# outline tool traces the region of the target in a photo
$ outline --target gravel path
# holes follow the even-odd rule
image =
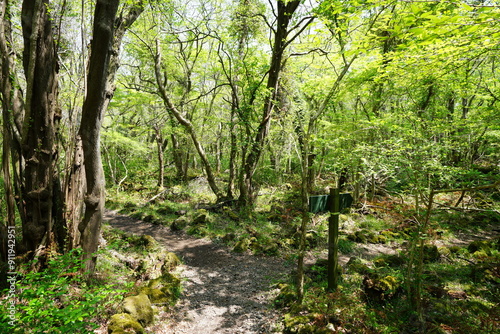
[[[159,320],[152,326],[147,328],[148,332],[159,334],[165,333],[174,334],[184,333],[201,334],[272,333],[273,324],[278,320],[278,315],[272,308],[270,303],[273,293],[271,286],[274,281],[290,272],[291,268],[286,268],[283,260],[275,257],[258,257],[247,254],[238,254],[204,239],[197,239],[182,233],[173,232],[168,228],[140,221],[108,211],[104,219],[113,227],[134,234],[146,234],[153,237],[169,250],[181,257],[183,264],[178,268],[179,274],[183,281],[183,294],[175,307],[171,312],[159,314]]]

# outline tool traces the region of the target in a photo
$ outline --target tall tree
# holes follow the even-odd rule
[[[96,4],[94,19],[93,39],[91,43],[91,52],[88,77],[87,81],[93,85],[88,85],[86,98],[83,106],[80,133],[82,140],[86,181],[85,214],[78,230],[82,233],[81,243],[86,261],[86,270],[92,273],[95,267],[95,251],[97,250],[104,207],[104,176],[101,157],[100,144],[100,130],[105,112],[114,92],[114,81],[119,64],[119,49],[126,29],[130,27],[144,9],[142,0],[128,7],[128,11],[122,11],[117,20],[116,16],[120,0],[100,0]]]
[[[265,145],[271,122],[271,117],[275,108],[275,102],[277,98],[279,80],[282,67],[285,50],[288,45],[298,36],[313,19],[309,17],[301,28],[302,19],[295,27],[289,27],[294,14],[301,2],[297,0],[289,1],[277,0],[276,26],[273,30],[274,34],[274,39],[266,87],[268,91],[267,95],[264,100],[262,114],[255,136],[250,145],[249,151],[244,158],[242,179],[240,183],[240,194],[238,199],[240,206],[244,207],[253,205],[255,200],[256,190],[253,177]],[[290,37],[289,33],[298,28],[298,33]]]
[[[24,202],[23,241],[27,251],[34,251],[40,246],[50,245],[52,241],[52,229],[54,222],[53,208],[54,204],[54,198],[60,190],[55,185],[55,170],[57,155],[56,132],[61,115],[57,104],[58,92],[58,63],[52,31],[52,19],[49,13],[49,0],[29,1],[25,0],[22,7],[22,23],[24,43],[23,64],[27,86],[26,90],[25,111],[22,133],[22,151],[25,163],[22,197]]]

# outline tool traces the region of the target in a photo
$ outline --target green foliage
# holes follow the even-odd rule
[[[114,306],[121,300],[121,296],[125,291],[115,284],[101,284],[97,282],[87,282],[79,271],[83,268],[80,258],[81,252],[77,249],[66,254],[53,257],[47,262],[47,268],[39,272],[28,271],[29,265],[22,271],[26,271],[17,282],[16,309],[16,330],[25,333],[93,333],[98,326],[96,319],[106,314],[108,308]],[[6,313],[2,313],[2,318],[0,322],[0,332],[9,332]]]

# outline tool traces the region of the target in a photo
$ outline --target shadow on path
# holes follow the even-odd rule
[[[104,218],[111,226],[130,233],[151,235],[170,251],[174,252],[184,260],[180,270],[184,289],[180,301],[169,315],[170,323],[155,325],[154,332],[158,334],[165,333],[191,333],[195,334],[226,333],[270,333],[272,323],[276,320],[277,314],[270,305],[269,294],[272,282],[291,271],[285,267],[282,259],[271,257],[259,257],[246,254],[238,254],[231,252],[225,247],[216,245],[207,240],[193,238],[183,233],[173,232],[166,227],[135,220],[129,217],[107,212]]]

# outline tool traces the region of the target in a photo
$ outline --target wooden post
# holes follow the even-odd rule
[[[340,204],[339,188],[330,188],[331,207],[329,209],[331,213],[329,220],[328,245],[328,291],[337,291],[338,273],[338,240]]]

